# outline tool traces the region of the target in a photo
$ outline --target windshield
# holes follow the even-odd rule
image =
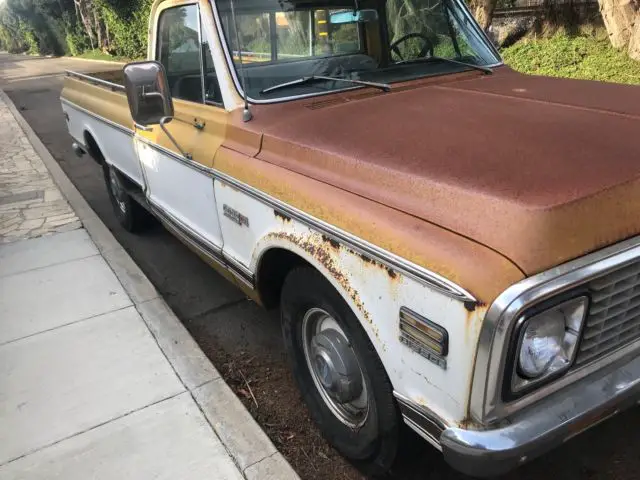
[[[356,84],[328,79],[316,79],[312,82],[295,82],[306,77],[319,76],[388,84],[429,76],[463,71],[470,68],[463,63],[481,66],[494,65],[500,62],[498,55],[461,3],[453,0],[234,0],[235,25],[229,0],[216,1],[231,58],[239,80],[244,75],[249,98],[264,101],[325,93],[346,88],[358,88]],[[441,59],[452,59],[462,63],[447,62]]]

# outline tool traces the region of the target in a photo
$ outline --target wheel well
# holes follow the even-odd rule
[[[278,306],[280,302],[280,296],[283,285],[288,273],[298,266],[310,265],[308,262],[298,255],[288,250],[280,248],[272,248],[263,254],[257,270],[257,286],[263,305],[267,308],[274,308]]]
[[[84,134],[85,144],[88,150],[89,155],[95,160],[98,164],[103,165],[105,161],[104,157],[97,143],[91,133],[85,130]]]

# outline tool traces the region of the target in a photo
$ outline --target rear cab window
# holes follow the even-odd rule
[[[234,62],[239,63],[242,56],[242,63],[294,61],[334,55],[361,52],[361,35],[360,26],[356,24],[332,26],[328,23],[329,15],[340,10],[316,9],[309,8],[290,12],[280,11],[270,12],[238,13],[236,17],[242,50],[238,46],[238,39],[231,16],[223,15],[224,30],[227,31]]]

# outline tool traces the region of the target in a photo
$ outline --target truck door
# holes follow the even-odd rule
[[[145,178],[147,198],[159,215],[170,224],[215,254],[220,254],[223,242],[215,202],[212,169],[214,155],[221,144],[225,133],[226,117],[207,41],[203,38],[199,8],[196,2],[172,6],[160,6],[157,17],[156,42],[156,59],[164,65],[172,92],[175,113],[174,118],[166,127],[176,144],[170,138],[159,126],[136,128],[137,149]]]

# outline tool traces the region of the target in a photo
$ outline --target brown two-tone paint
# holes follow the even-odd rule
[[[502,290],[520,279],[640,232],[640,196],[638,192],[640,147],[632,140],[640,125],[640,88],[527,77],[502,67],[492,77],[474,73],[403,83],[398,92],[384,93],[366,89],[279,104],[252,106],[254,120],[244,124],[239,111],[229,113],[217,107],[176,101],[176,113],[186,119],[207,118],[204,132],[176,132],[177,139],[201,151],[193,160],[228,175],[306,213],[456,282],[488,305]],[[123,113],[125,101],[123,94],[105,91],[96,96],[96,87],[74,79],[68,99],[119,124],[131,125],[131,118]],[[168,149],[175,149],[158,133],[156,140]],[[99,103],[95,98],[106,95],[115,97]],[[216,109],[212,117],[205,112]]]

